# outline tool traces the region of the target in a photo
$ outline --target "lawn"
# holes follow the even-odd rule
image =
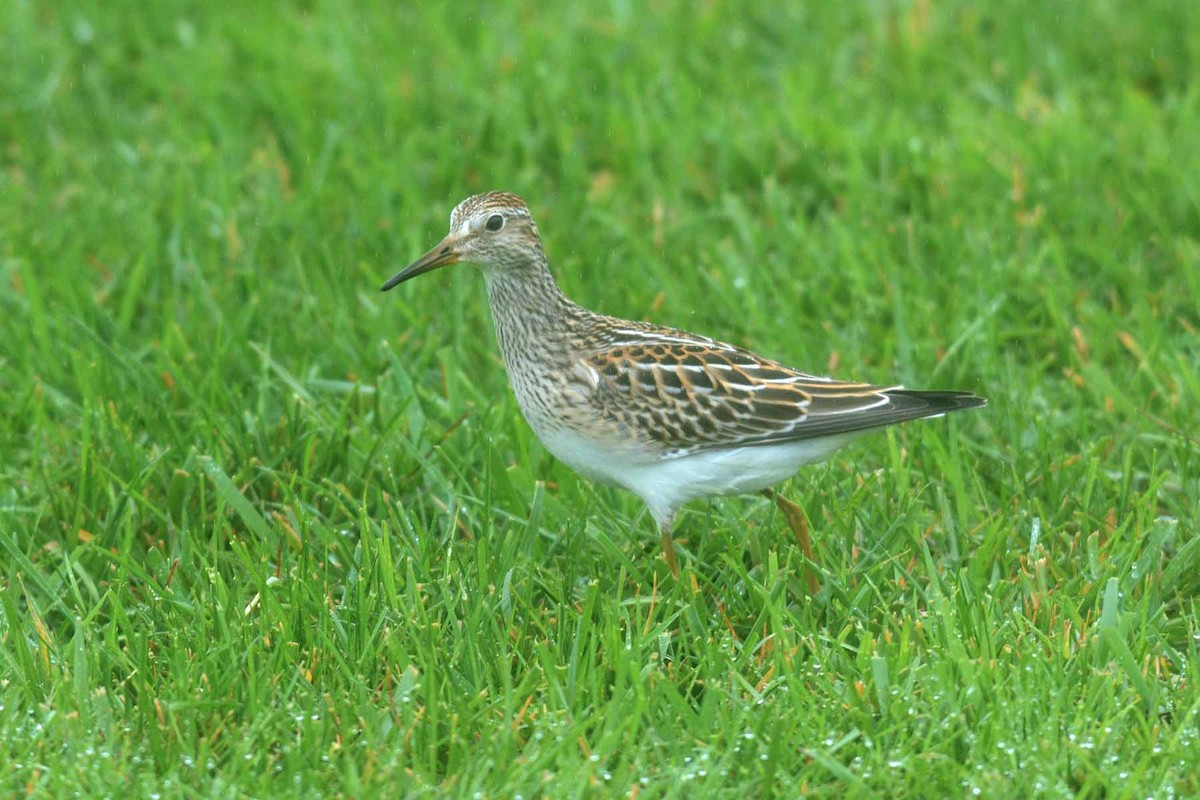
[[[103,797],[1197,797],[1200,784],[1200,9],[1186,2],[970,2],[497,4],[8,2],[0,3],[0,796]],[[450,208],[468,194],[496,187],[528,199],[563,290],[589,308],[708,333],[818,374],[981,393],[989,407],[870,436],[781,487],[811,518],[822,589],[807,592],[803,559],[782,516],[759,496],[692,503],[677,521],[682,578],[667,571],[652,520],[634,496],[584,481],[546,453],[521,418],[497,353],[481,279],[471,266],[450,268],[381,295],[378,285],[444,235]]]

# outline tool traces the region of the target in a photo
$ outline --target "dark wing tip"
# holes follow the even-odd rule
[[[957,411],[986,406],[986,399],[969,392],[955,391],[929,391],[881,388],[872,393],[875,398],[886,398],[886,404],[873,404],[859,410],[840,408],[828,401],[840,399],[837,393],[822,394],[815,392],[809,416],[784,437],[774,438],[803,439],[847,433],[863,432],[913,420],[942,416]],[[862,391],[856,391],[853,396],[862,397]]]
[[[986,398],[964,391],[937,391],[894,389],[884,392],[894,405],[913,412],[915,418],[986,406],[988,402]]]

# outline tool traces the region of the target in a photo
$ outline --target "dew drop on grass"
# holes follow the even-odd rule
[[[78,18],[72,26],[72,33],[77,43],[83,45],[89,44],[95,39],[95,29],[87,19]]]

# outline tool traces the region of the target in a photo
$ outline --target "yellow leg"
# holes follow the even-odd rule
[[[674,577],[678,578],[680,574],[671,533],[671,527],[670,522],[660,525],[664,557]]]
[[[809,527],[805,514],[799,505],[783,497],[770,488],[762,490],[763,495],[773,500],[786,518],[796,537],[806,561],[812,565],[816,564],[814,553],[809,534]],[[820,583],[817,576],[810,566],[805,567],[805,577],[810,593],[815,594],[820,590]]]

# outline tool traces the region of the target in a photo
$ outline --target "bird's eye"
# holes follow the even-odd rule
[[[489,217],[485,224],[486,230],[494,232],[500,230],[503,226],[505,221],[503,216],[497,214]]]

